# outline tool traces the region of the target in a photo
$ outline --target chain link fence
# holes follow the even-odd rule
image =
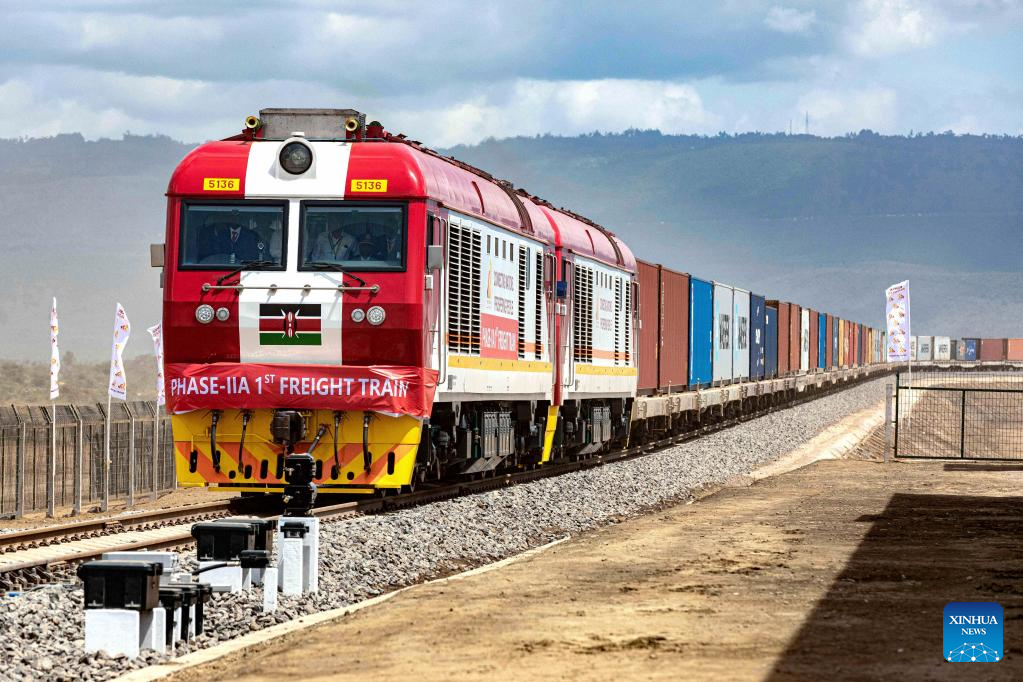
[[[897,372],[895,399],[895,456],[902,458],[921,458],[1022,461],[1023,457],[1023,372],[994,371],[982,374],[954,372],[914,373],[911,383],[907,373]]]
[[[0,406],[0,516],[9,518],[40,510],[51,512],[57,507],[71,507],[76,513],[97,503],[104,509],[111,499],[126,499],[130,506],[139,495],[154,496],[176,487],[170,419],[152,401],[120,402],[112,403],[109,423],[110,461],[106,463],[107,405],[101,404],[56,405],[56,415],[52,406]]]

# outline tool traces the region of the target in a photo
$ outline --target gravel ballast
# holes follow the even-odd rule
[[[655,505],[689,499],[697,488],[743,474],[796,448],[847,415],[879,403],[888,379],[883,378],[742,424],[651,455],[493,491],[375,516],[361,517],[323,525],[321,532],[320,592],[296,598],[280,598],[277,614],[261,614],[261,590],[236,595],[216,595],[206,609],[206,632],[190,645],[180,644],[176,654],[204,647],[308,613],[341,607],[407,584],[500,559],[552,540],[635,515]],[[103,680],[170,657],[147,652],[134,661],[83,652],[84,618],[81,587],[52,586],[0,600],[0,680],[63,679]]]

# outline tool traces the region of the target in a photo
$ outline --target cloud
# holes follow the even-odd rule
[[[771,6],[764,20],[766,26],[782,33],[795,34],[807,32],[817,19],[815,10],[801,11],[793,8],[778,6]]]
[[[482,95],[458,102],[444,104],[430,112],[395,110],[393,120],[398,126],[410,130],[414,127],[424,131],[422,135],[435,146],[448,146],[460,143],[473,143],[487,137],[504,137],[548,132],[567,135],[596,131],[619,131],[631,128],[655,128],[672,133],[711,131],[719,124],[719,118],[707,110],[694,86],[678,82],[611,79],[580,81],[559,81],[518,79],[510,83],[500,83]]]
[[[898,97],[895,91],[887,88],[874,88],[861,90],[821,89],[808,92],[799,99],[795,113],[797,120],[802,120],[804,115],[809,115],[811,133],[821,135],[839,135],[847,132],[865,129],[888,133],[903,132],[899,127],[899,116]]]
[[[850,50],[859,57],[875,58],[930,46],[952,28],[938,7],[912,0],[863,0],[853,11],[853,20],[847,31],[846,40]]]

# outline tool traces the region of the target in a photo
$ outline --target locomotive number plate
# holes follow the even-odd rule
[[[351,192],[387,192],[388,179],[351,179]]]
[[[203,183],[203,189],[206,191],[238,191],[240,188],[240,178],[204,178]]]

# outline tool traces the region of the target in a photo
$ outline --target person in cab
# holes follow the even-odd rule
[[[310,260],[337,263],[350,260],[356,251],[356,239],[342,222],[341,216],[329,216],[327,229],[318,236],[310,256]]]

